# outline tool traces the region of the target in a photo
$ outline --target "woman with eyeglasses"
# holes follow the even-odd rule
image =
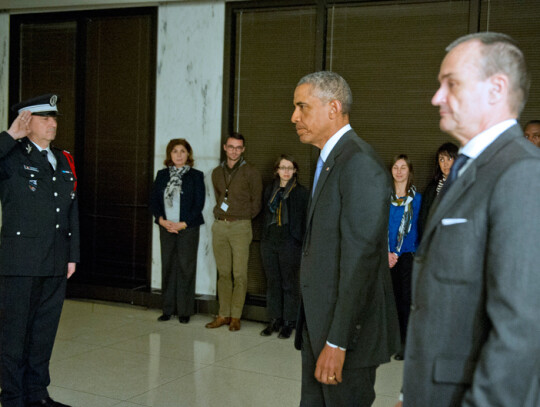
[[[418,230],[417,225],[422,198],[413,184],[413,169],[412,164],[407,155],[401,154],[394,157],[391,169],[394,187],[390,203],[388,234],[388,256],[394,294],[398,313],[402,350],[393,357],[397,360],[403,360],[404,356],[406,333],[411,305],[412,271],[413,259],[418,243]]]
[[[204,176],[202,172],[193,168],[194,161],[192,148],[185,139],[171,139],[166,148],[165,168],[158,171],[151,193],[150,208],[155,218],[155,222],[159,225],[161,249],[162,275],[162,305],[163,313],[157,321],[168,321],[173,314],[178,316],[180,323],[188,323],[194,311],[195,295],[195,284],[200,225],[204,223],[202,212],[205,201],[205,193]]]
[[[261,257],[267,280],[267,315],[269,319],[268,325],[260,334],[265,337],[279,331],[278,337],[282,339],[289,338],[295,325],[299,302],[298,274],[300,263],[302,242],[305,229],[305,219],[309,194],[307,189],[298,183],[297,179],[298,165],[292,156],[283,154],[275,161],[274,168],[275,180],[265,189],[263,202],[264,208],[264,223],[261,241]]]

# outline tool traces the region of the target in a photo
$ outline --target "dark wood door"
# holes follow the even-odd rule
[[[109,293],[104,299],[119,300],[118,291],[102,289],[108,287],[135,289],[150,286],[151,238],[151,219],[148,209],[149,190],[151,183],[154,136],[153,131],[155,76],[156,13],[154,8],[98,12],[67,13],[13,16],[11,20],[10,103],[43,93],[53,92],[60,94],[57,146],[71,151],[75,157],[78,177],[81,229],[81,264],[69,284],[98,287],[96,291]]]
[[[148,201],[152,170],[153,123],[154,50],[152,16],[94,18],[86,24],[86,52],[85,109],[85,124],[83,177],[84,193],[81,197],[82,231],[82,262],[85,268],[84,278],[92,282],[105,282],[109,285],[133,287],[146,286],[149,279],[148,261],[150,256],[151,224],[149,220]]]

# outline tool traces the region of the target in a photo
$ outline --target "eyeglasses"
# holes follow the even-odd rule
[[[230,151],[242,151],[244,148],[244,146],[235,146],[237,147],[230,145],[226,145],[226,149]]]
[[[278,167],[279,170],[286,171],[293,171],[296,169],[293,167],[283,167],[282,166]]]

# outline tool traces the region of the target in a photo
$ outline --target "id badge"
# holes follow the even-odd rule
[[[229,206],[225,201],[223,202],[222,203],[220,207],[223,212],[227,212]]]

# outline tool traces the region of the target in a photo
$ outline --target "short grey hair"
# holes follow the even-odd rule
[[[326,103],[330,102],[332,100],[338,100],[342,106],[342,113],[349,115],[352,103],[352,93],[348,84],[345,79],[335,72],[327,71],[320,71],[318,72],[311,73],[301,78],[297,85],[297,87],[303,84],[307,84],[312,85],[316,95],[320,100]]]
[[[460,44],[469,41],[477,40],[482,44],[481,51],[482,58],[480,62],[485,79],[497,73],[503,73],[509,78],[510,102],[510,107],[519,115],[522,111],[526,103],[528,97],[530,85],[530,81],[524,56],[516,41],[511,37],[505,34],[493,32],[482,32],[466,35],[459,38],[450,44],[446,49],[447,53]]]

